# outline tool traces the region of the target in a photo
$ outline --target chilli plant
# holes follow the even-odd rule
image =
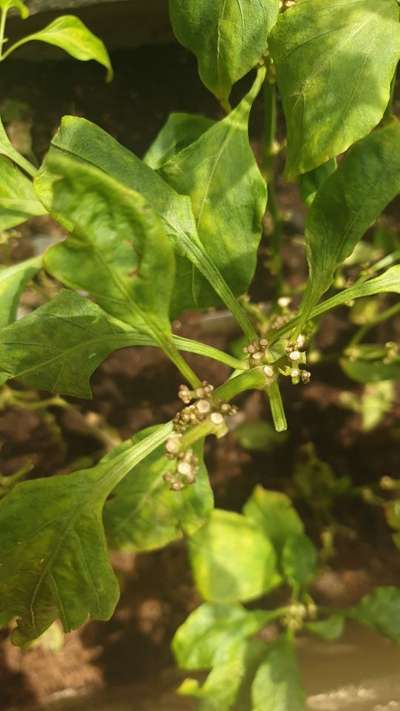
[[[400,293],[400,251],[395,239],[366,240],[367,262],[354,258],[363,236],[400,191],[400,125],[393,113],[396,65],[400,57],[400,29],[398,0],[305,0],[281,3],[274,0],[170,0],[171,23],[178,40],[197,56],[200,78],[218,100],[225,115],[218,121],[190,114],[172,114],[142,160],[96,125],[78,116],[65,116],[39,168],[15,150],[0,124],[0,228],[13,228],[33,216],[48,214],[64,228],[67,237],[51,246],[43,255],[1,270],[0,378],[61,395],[91,398],[90,375],[111,352],[125,347],[156,346],[174,363],[183,380],[179,393],[183,405],[173,420],[138,433],[109,452],[95,467],[66,474],[11,485],[0,501],[0,622],[12,627],[12,641],[23,646],[40,636],[58,618],[67,632],[91,619],[109,620],[118,601],[119,587],[108,558],[108,548],[146,552],[186,536],[197,588],[205,601],[177,632],[173,646],[179,664],[185,669],[212,670],[204,684],[188,679],[180,690],[198,697],[202,709],[298,710],[305,707],[294,655],[294,636],[303,629],[332,640],[341,634],[345,617],[356,618],[400,642],[400,589],[380,587],[354,607],[336,614],[315,605],[309,589],[317,571],[317,554],[288,498],[257,488],[241,514],[213,509],[213,498],[203,457],[204,441],[209,436],[223,437],[238,421],[235,397],[249,390],[264,391],[276,431],[286,430],[285,407],[279,390],[284,379],[306,388],[312,372],[307,352],[323,315],[338,307],[378,299],[372,322],[362,325],[340,357],[344,371],[360,382],[391,381],[400,373],[400,358],[396,343],[364,344],[369,327],[392,317],[399,309],[391,295]],[[309,278],[290,306],[282,268],[283,224],[275,196],[276,168],[286,155],[286,180],[297,181],[307,210],[304,239]],[[79,59],[95,59],[112,72],[105,48],[76,18],[65,17],[8,47],[3,36],[8,9],[26,10],[20,0],[1,1],[1,60],[30,40],[53,43]],[[228,309],[241,332],[241,352],[230,353],[174,334],[170,323],[186,309],[200,310],[212,307]],[[277,295],[265,309],[251,302],[246,295],[254,276],[266,209],[270,214],[268,267]],[[19,297],[41,269],[62,287],[52,299],[16,322]],[[232,373],[222,385],[202,381],[184,357],[188,352],[229,365]],[[265,138],[260,168],[249,143],[248,126],[252,105],[262,92],[265,110]],[[288,603],[273,609],[242,606],[281,586]],[[282,102],[287,129],[286,141],[277,139],[277,101]],[[231,87],[248,74],[248,88],[232,107]],[[274,640],[262,632],[273,623]],[[351,281],[346,270],[351,259]]]

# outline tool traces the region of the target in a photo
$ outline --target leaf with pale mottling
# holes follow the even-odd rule
[[[381,120],[389,100],[391,83],[400,54],[400,31],[397,1],[393,0],[303,0],[282,13],[270,37],[269,45],[276,66],[279,89],[282,95],[288,130],[288,151],[287,170],[290,177],[309,171],[345,151],[355,142],[367,135]]]

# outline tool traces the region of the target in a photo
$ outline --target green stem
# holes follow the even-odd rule
[[[181,450],[182,451],[186,450],[198,441],[203,439],[209,435],[214,433],[216,428],[211,421],[207,419],[195,426],[190,429],[183,435],[180,446]]]
[[[313,319],[331,310],[348,302],[351,302],[353,298],[362,298],[379,293],[374,289],[373,280],[371,280],[371,293],[368,292],[368,286],[369,280],[362,278],[351,287],[327,299],[310,310],[306,320],[298,315],[282,327],[274,332],[270,334],[270,341],[271,345],[275,343],[286,334],[297,328],[296,333],[301,330],[299,326],[303,327],[306,321]],[[359,293],[359,288],[364,285],[364,290],[362,294]]]
[[[241,393],[253,389],[264,389],[266,382],[265,375],[262,368],[254,368],[237,375],[233,376],[222,385],[215,390],[215,398],[222,401],[229,401]]]
[[[274,425],[277,432],[287,431],[287,422],[282,399],[278,382],[274,381],[265,391],[268,396]]]
[[[168,341],[168,345],[166,342],[162,347],[164,352],[167,356],[174,364],[183,376],[190,384],[192,388],[196,388],[201,386],[201,382],[200,378],[196,375],[192,369],[179,352],[172,341]]]
[[[282,220],[279,209],[275,188],[275,177],[274,164],[275,146],[277,123],[277,103],[276,84],[269,79],[268,74],[264,84],[264,145],[263,172],[268,184],[268,208],[271,218],[273,227],[270,239],[270,249],[272,256],[270,260],[270,270],[273,275],[277,277],[277,294],[281,293],[282,283],[281,273],[282,271],[282,260],[281,253],[282,249],[283,229]]]
[[[268,77],[267,77],[264,83],[264,151],[263,168],[268,178],[273,174],[273,167],[274,147],[276,135],[277,119],[276,85],[270,81]]]
[[[10,54],[20,47],[32,40],[32,36],[30,34],[29,36],[22,38],[15,43],[7,50],[2,54],[1,61],[5,60],[6,58],[10,56]]]
[[[212,346],[190,339],[174,335],[173,340],[174,344],[179,350],[208,358],[224,364],[236,370],[244,370],[248,368],[248,362],[245,360],[242,361]],[[149,335],[132,332],[132,337],[127,330],[127,341],[129,345],[138,346],[149,346],[158,347],[157,342]],[[121,321],[117,323],[121,326]]]
[[[99,486],[103,485],[105,495],[108,495],[128,473],[144,459],[165,442],[173,431],[173,423],[169,422],[159,427],[151,434],[128,450],[124,449],[121,453],[113,458],[111,467],[109,460],[102,465],[97,465],[102,469],[98,483]]]
[[[257,339],[257,333],[247,314],[234,295],[232,291],[219,271],[201,246],[196,244],[189,236],[182,232],[181,236],[183,244],[187,243],[187,253],[190,254],[193,262],[206,279],[213,287],[215,291],[220,297],[232,314],[249,341]]]
[[[8,11],[10,6],[8,4],[3,7],[1,11],[0,24],[0,61],[4,60],[3,47],[5,40],[5,29]]]

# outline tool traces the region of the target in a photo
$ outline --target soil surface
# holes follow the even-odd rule
[[[114,554],[113,561],[121,581],[122,597],[113,620],[108,624],[91,623],[67,636],[61,649],[54,639],[25,652],[10,646],[4,630],[0,653],[0,708],[8,710],[36,705],[43,709],[48,702],[68,699],[98,691],[92,709],[108,709],[108,693],[113,711],[191,709],[192,704],[171,695],[179,680],[169,648],[172,634],[198,602],[187,564],[184,543],[177,543],[159,552],[143,555]],[[346,309],[324,319],[317,342],[326,358],[313,368],[313,382],[305,387],[286,386],[283,393],[290,431],[285,443],[266,452],[251,453],[240,448],[233,433],[219,442],[207,442],[207,462],[218,506],[238,511],[257,483],[294,494],[296,505],[304,517],[309,534],[318,542],[324,522],[320,512],[293,489],[293,473],[302,460],[309,461],[311,444],[320,459],[331,467],[336,476],[349,476],[357,487],[375,486],[383,475],[399,476],[400,399],[377,427],[367,434],[361,430],[360,417],[339,404],[343,390],[359,395],[362,389],[346,378],[333,358],[351,334]],[[0,97],[14,113],[10,127],[17,141],[32,139],[32,154],[41,159],[63,114],[75,114],[92,119],[141,156],[171,111],[197,112],[216,118],[221,115],[219,107],[199,83],[194,60],[174,44],[157,47],[149,46],[113,54],[115,80],[106,86],[101,68],[72,62],[11,62],[1,70]],[[171,418],[179,407],[177,392],[180,379],[161,354],[152,348],[125,349],[109,357],[93,377],[93,401],[68,400],[70,408],[51,406],[38,411],[0,405],[1,474],[9,475],[29,461],[33,467],[30,476],[47,476],[95,462],[109,447],[144,427]],[[331,512],[341,528],[336,540],[336,551],[315,585],[314,595],[321,603],[339,606],[352,603],[376,584],[400,584],[400,555],[396,552],[381,510],[358,497],[340,497],[332,503]],[[291,284],[299,283],[306,273],[302,249],[299,244],[305,216],[295,186],[279,187],[278,198],[285,216],[284,233],[285,274]],[[175,332],[226,348],[238,335],[228,315],[210,313],[201,315],[187,314],[175,325]],[[37,219],[24,226],[7,247],[1,246],[3,262],[21,259],[37,252],[59,229],[46,219]],[[260,248],[260,264],[252,291],[255,299],[267,301],[273,297],[273,281],[265,268],[267,239]],[[201,376],[216,385],[224,381],[228,369],[194,356],[187,356]],[[239,402],[250,420],[269,417],[262,397],[253,393]],[[251,136],[258,151],[262,121],[262,106],[259,102],[252,119]],[[25,311],[40,303],[41,291],[29,293],[22,303]],[[382,327],[377,335],[384,342],[397,336],[393,327]],[[92,701],[82,701],[82,708],[90,711]],[[322,691],[309,684],[310,694]]]

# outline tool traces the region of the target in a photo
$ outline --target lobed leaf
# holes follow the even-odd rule
[[[259,92],[265,71],[261,71],[249,92],[239,104],[227,117],[213,125],[196,140],[164,164],[159,173],[178,193],[190,196],[199,237],[207,253],[235,294],[239,295],[246,291],[253,277],[256,265],[258,248],[262,233],[262,220],[265,212],[267,195],[265,182],[259,170],[249,142],[248,129],[249,114],[255,98]],[[215,303],[215,296],[204,279],[196,279],[197,303],[208,305]]]
[[[37,273],[40,270],[42,261],[41,257],[36,257],[21,262],[12,266],[7,266],[0,267],[0,329],[10,324],[15,320],[20,297],[29,282]],[[0,348],[3,346],[0,341]]]
[[[203,459],[203,445],[196,445],[195,452],[201,462],[195,484],[179,492],[172,492],[165,483],[163,476],[171,468],[171,461],[165,457],[165,447],[161,446],[133,469],[115,489],[112,497],[105,506],[104,517],[107,538],[111,548],[133,551],[150,551],[163,547],[172,541],[180,539],[184,535],[189,536],[193,534],[205,523],[213,508],[213,494],[209,483],[207,471]],[[116,454],[142,440],[149,431],[145,430],[117,450]],[[111,461],[111,457],[107,456],[104,461]]]
[[[305,320],[314,306],[331,285],[335,271],[352,252],[357,243],[386,206],[400,192],[400,122],[394,121],[353,146],[338,168],[322,185],[311,207],[306,224],[305,238],[310,272],[310,279],[301,310],[301,320]]]
[[[93,468],[54,478],[38,479],[17,485],[0,503],[0,538],[2,542],[0,554],[0,619],[9,620],[16,617],[18,624],[13,636],[14,643],[25,644],[40,636],[56,619],[60,619],[66,632],[83,624],[89,616],[103,621],[111,617],[119,596],[118,583],[109,563],[102,520],[102,509],[107,496],[123,477],[139,462],[166,439],[172,428],[167,424],[138,444],[131,447],[110,462],[101,462]]]
[[[169,0],[170,16],[175,35],[181,44],[193,52],[197,57],[200,77],[209,90],[226,106],[233,84],[250,71],[261,59],[266,52],[268,36],[278,17],[279,5],[278,0],[248,0],[244,3],[240,0]]]
[[[189,551],[192,568],[197,588],[204,599],[215,603],[231,603],[250,600],[260,596],[276,586],[280,582],[276,570],[276,557],[272,545],[257,526],[243,516],[231,512],[215,509],[209,520],[189,541]]]
[[[0,381],[17,378],[29,386],[76,397],[91,397],[90,376],[107,355],[115,350],[132,344],[132,335],[123,330],[116,324],[95,304],[70,291],[64,291],[46,304],[36,309],[33,313],[2,330],[0,342]]]
[[[278,84],[282,96],[287,123],[288,141],[287,173],[292,177],[311,170],[348,149],[355,142],[367,135],[381,120],[389,100],[391,83],[400,54],[400,32],[397,0],[337,0],[328,3],[324,0],[303,0],[282,13],[269,39],[270,50],[276,66]]]

